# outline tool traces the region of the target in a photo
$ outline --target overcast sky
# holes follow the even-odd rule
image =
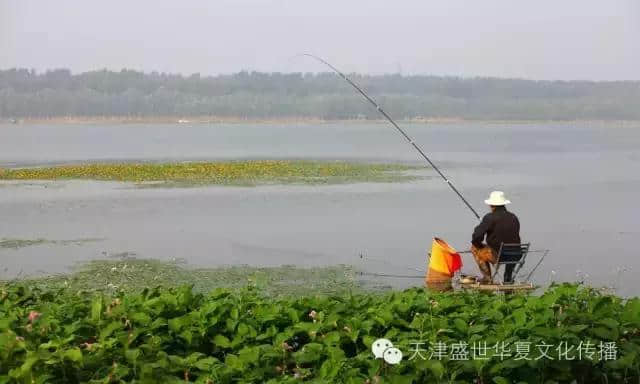
[[[343,70],[371,74],[386,73],[513,77],[539,79],[640,80],[640,0],[353,0],[64,0],[0,0],[0,68],[24,67],[37,69],[68,68],[75,72],[106,68],[116,70],[127,68],[148,71],[213,74],[250,70],[288,72],[325,71],[320,65],[307,58],[291,58],[301,52],[312,52],[322,56]]]

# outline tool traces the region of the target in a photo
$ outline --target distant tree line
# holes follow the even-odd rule
[[[243,118],[288,118],[293,117],[330,119],[379,118],[375,111],[347,84],[332,73],[320,74],[240,72],[235,74],[203,77],[198,74],[188,76],[160,73],[144,73],[130,70],[110,71],[105,70],[74,74],[64,68],[40,73],[25,69],[0,70],[0,118],[106,117],[185,117],[208,116]],[[400,119],[439,118],[544,120],[604,119],[617,120],[640,120],[640,81],[597,82],[583,81],[537,81],[514,79],[387,75],[371,76],[353,74],[353,78],[383,105],[390,114]]]

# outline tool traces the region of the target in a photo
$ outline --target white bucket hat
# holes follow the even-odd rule
[[[511,203],[510,201],[505,198],[505,196],[504,192],[500,191],[494,191],[490,193],[489,199],[485,200],[485,204],[492,206],[503,206]]]

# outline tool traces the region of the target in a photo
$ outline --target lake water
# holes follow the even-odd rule
[[[14,249],[0,248],[3,277],[64,271],[78,261],[108,257],[126,252],[139,257],[186,259],[191,265],[313,265],[350,264],[370,272],[418,275],[425,269],[425,255],[434,236],[442,237],[459,249],[467,249],[476,219],[439,178],[431,178],[409,183],[318,186],[206,187],[179,189],[140,189],[128,184],[85,181],[51,182],[0,182],[0,238],[64,240],[93,238],[101,241],[47,244]],[[499,124],[471,123],[467,124],[405,124],[406,129],[481,213],[487,211],[482,202],[490,190],[503,189],[514,203],[509,208],[521,217],[523,240],[530,241],[533,248],[552,250],[534,276],[537,282],[586,280],[590,284],[615,286],[621,294],[640,294],[636,276],[640,271],[640,257],[635,241],[640,235],[640,124],[574,123]],[[153,161],[211,159],[282,158],[336,159],[421,164],[419,156],[391,126],[382,123],[336,124],[101,125],[0,125],[0,167],[9,167],[96,161]],[[420,279],[380,279],[381,283],[400,287],[423,284]],[[472,259],[466,257],[464,271],[475,272]],[[541,254],[533,253],[524,271],[533,266]]]

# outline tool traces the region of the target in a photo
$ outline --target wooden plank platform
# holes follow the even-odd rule
[[[517,291],[531,291],[536,289],[537,287],[530,283],[517,283],[504,285],[502,284],[484,284],[476,283],[466,284],[460,283],[459,286],[464,289],[468,289],[482,291],[508,292]]]

